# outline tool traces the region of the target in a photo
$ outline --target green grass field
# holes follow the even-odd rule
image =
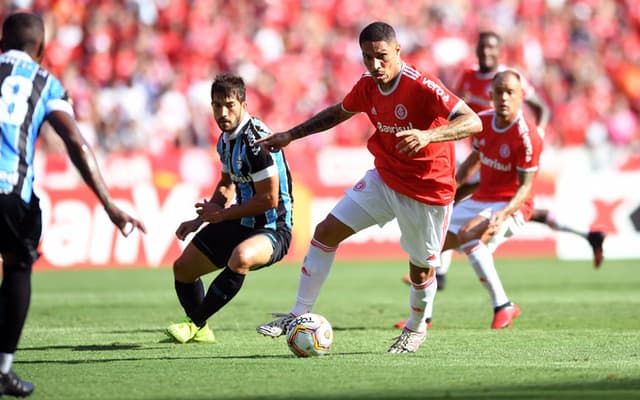
[[[555,260],[497,260],[509,297],[520,305],[522,314],[511,328],[499,331],[489,330],[492,313],[488,295],[477,281],[466,260],[460,259],[451,268],[448,287],[436,296],[434,326],[418,354],[389,355],[385,352],[399,332],[391,326],[407,314],[408,288],[400,280],[406,269],[404,262],[336,263],[314,311],[326,316],[334,327],[334,344],[330,356],[312,359],[295,359],[282,338],[275,340],[255,334],[255,326],[270,319],[270,312],[288,312],[296,293],[299,266],[284,264],[250,274],[241,293],[210,321],[219,342],[212,344],[176,344],[165,342],[163,332],[166,325],[181,318],[170,269],[82,270],[34,273],[32,305],[14,365],[16,372],[37,386],[32,399],[393,399],[398,398],[497,399],[640,399],[640,260],[607,261],[598,272],[587,262],[562,262]]]

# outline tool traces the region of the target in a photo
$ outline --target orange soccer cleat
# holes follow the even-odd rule
[[[491,325],[491,329],[501,329],[509,327],[512,323],[514,319],[520,315],[520,310],[517,305],[512,303],[508,303],[508,305],[502,307],[495,311],[493,320]]]

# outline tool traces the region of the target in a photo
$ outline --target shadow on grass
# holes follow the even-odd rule
[[[130,356],[118,358],[87,358],[76,360],[55,360],[50,359],[44,360],[25,360],[15,361],[16,364],[65,364],[69,365],[80,364],[90,364],[94,363],[99,364],[115,362],[123,362],[134,361],[132,362],[147,361],[194,360],[204,359],[211,360],[247,360],[270,359],[293,359],[298,358],[292,354],[255,354],[253,355],[231,355],[217,356],[213,355],[199,356],[198,355],[190,356],[130,357]],[[60,350],[83,351],[91,351],[95,352],[120,350],[124,351],[137,350],[150,350],[150,347],[131,344],[116,344],[112,345],[96,345],[74,346],[61,346],[33,347],[21,349],[19,351],[30,350]],[[367,352],[345,352],[343,353],[332,353],[331,358],[343,356],[364,355],[372,353]],[[200,344],[194,344],[193,345],[200,346]]]
[[[98,345],[78,345],[74,346],[70,345],[58,345],[46,346],[30,347],[20,348],[19,351],[37,351],[60,350],[85,351],[109,351],[132,350],[139,349],[143,346],[136,344],[126,344],[112,343],[114,344]]]
[[[334,326],[331,328],[335,331],[361,331],[370,330],[373,328],[369,327],[348,327],[338,326]]]
[[[640,396],[640,379],[632,378],[608,378],[599,381],[590,383],[578,383],[570,382],[559,384],[524,385],[450,388],[445,389],[425,383],[419,386],[423,389],[418,390],[414,387],[404,390],[378,391],[374,393],[364,390],[350,390],[343,393],[337,393],[317,395],[311,392],[303,393],[297,392],[290,395],[281,393],[276,396],[281,400],[353,400],[358,399],[375,400],[420,399],[433,400],[437,399],[456,400],[603,400],[637,400]],[[244,400],[257,399],[266,400],[274,397],[263,395],[226,396],[224,400]],[[193,396],[190,400],[210,399],[210,397]],[[168,400],[174,398],[164,397],[153,397],[153,400]]]
[[[156,333],[163,332],[164,328],[159,328],[155,329],[136,329],[118,330],[114,330],[106,332],[104,333],[111,334],[125,334],[146,333]]]

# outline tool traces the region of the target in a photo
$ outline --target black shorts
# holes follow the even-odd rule
[[[38,248],[42,230],[41,210],[39,204],[39,198],[33,193],[30,204],[27,204],[17,195],[13,194],[0,194],[0,253],[12,254],[16,256],[19,264],[29,269],[39,257]]]
[[[259,269],[273,264],[280,260],[287,254],[291,240],[291,230],[280,228],[276,230],[264,228],[249,228],[241,225],[237,219],[233,221],[225,221],[207,225],[198,232],[191,242],[217,266],[222,268],[228,265],[228,261],[234,249],[242,242],[253,236],[261,234],[266,235],[271,239],[273,250],[270,260],[265,264],[254,269]]]

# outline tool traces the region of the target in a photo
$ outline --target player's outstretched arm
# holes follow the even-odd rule
[[[356,114],[345,111],[342,106],[342,103],[338,103],[323,110],[313,116],[306,121],[287,131],[273,134],[256,141],[256,144],[263,144],[270,152],[276,152],[287,145],[292,141],[312,134],[322,132],[329,129],[350,118]]]
[[[146,229],[142,222],[134,218],[116,206],[112,201],[109,193],[103,180],[94,155],[88,144],[82,136],[72,116],[62,111],[53,111],[47,115],[48,121],[63,141],[71,160],[80,173],[85,182],[99,199],[112,222],[116,225],[122,234],[126,237],[136,228],[145,233]]]

